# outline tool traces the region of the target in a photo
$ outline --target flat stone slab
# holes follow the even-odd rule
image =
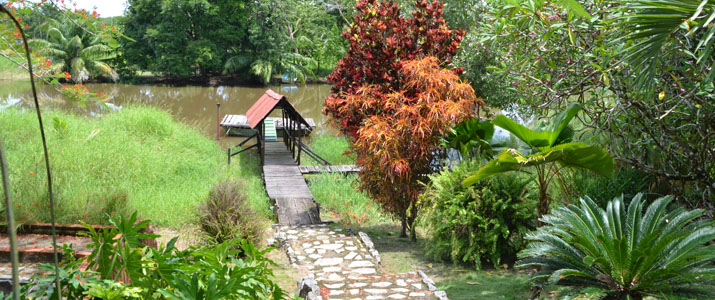
[[[383,274],[380,268],[379,256],[368,236],[361,232],[358,236],[342,228],[332,228],[324,224],[279,228],[278,238],[295,267],[307,271],[306,276],[317,283],[319,297],[309,297],[305,300],[356,299],[428,299],[447,300],[446,294],[442,291],[438,291],[431,280],[422,271],[399,274]]]

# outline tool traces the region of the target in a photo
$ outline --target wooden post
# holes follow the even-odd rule
[[[298,123],[298,139],[297,144],[298,148],[297,155],[297,164],[300,165],[301,159],[301,144],[302,132],[301,125],[302,124]]]
[[[263,130],[263,121],[261,121],[258,126],[257,133],[256,138],[257,136],[257,141],[256,141],[258,146],[259,154],[261,162],[261,165],[264,165],[264,159]]]
[[[217,102],[217,141],[221,140],[220,139],[220,104],[221,103]]]

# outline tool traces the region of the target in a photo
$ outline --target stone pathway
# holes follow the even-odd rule
[[[297,268],[302,279],[298,284],[299,295],[307,300],[356,299],[370,300],[375,299],[432,299],[447,300],[446,293],[437,290],[433,282],[422,271],[398,274],[382,274],[380,266],[380,257],[368,235],[360,231],[357,235],[346,229],[340,228],[332,228],[325,224],[316,225],[288,226],[277,226],[273,242],[277,242],[286,252],[293,267]]]

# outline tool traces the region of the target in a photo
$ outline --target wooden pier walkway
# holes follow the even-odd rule
[[[283,142],[266,142],[264,156],[263,177],[268,195],[271,200],[275,200],[277,209],[276,213],[278,217],[279,224],[293,226],[298,225],[317,224],[321,222],[317,205],[314,200],[313,196],[296,162],[293,158],[292,153],[288,150]]]
[[[257,140],[255,144],[234,152],[229,148],[227,152],[229,165],[232,157],[253,148],[257,148],[263,165],[263,177],[267,193],[270,199],[275,201],[275,211],[280,225],[286,225],[291,226],[317,224],[321,223],[319,215],[319,208],[302,174],[314,174],[328,172],[335,172],[346,173],[360,171],[354,166],[333,166],[327,161],[311,150],[301,141],[302,137],[308,134],[316,125],[313,121],[302,117],[283,95],[278,94],[271,90],[267,90],[251,107],[246,113],[246,117],[238,115],[226,115],[220,125],[226,128],[249,129],[253,132],[247,139],[236,146],[240,147],[253,137]],[[301,153],[325,166],[320,167],[312,166],[300,166]],[[281,109],[282,118],[272,118],[268,116],[276,109]]]

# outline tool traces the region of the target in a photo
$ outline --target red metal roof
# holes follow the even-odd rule
[[[283,101],[283,108],[294,112],[298,117],[298,121],[310,127],[308,123],[287,100],[284,96],[277,93],[270,89],[269,89],[252,105],[247,112],[246,115],[249,126],[253,129],[255,129],[259,123],[269,116],[275,107],[280,105]]]

